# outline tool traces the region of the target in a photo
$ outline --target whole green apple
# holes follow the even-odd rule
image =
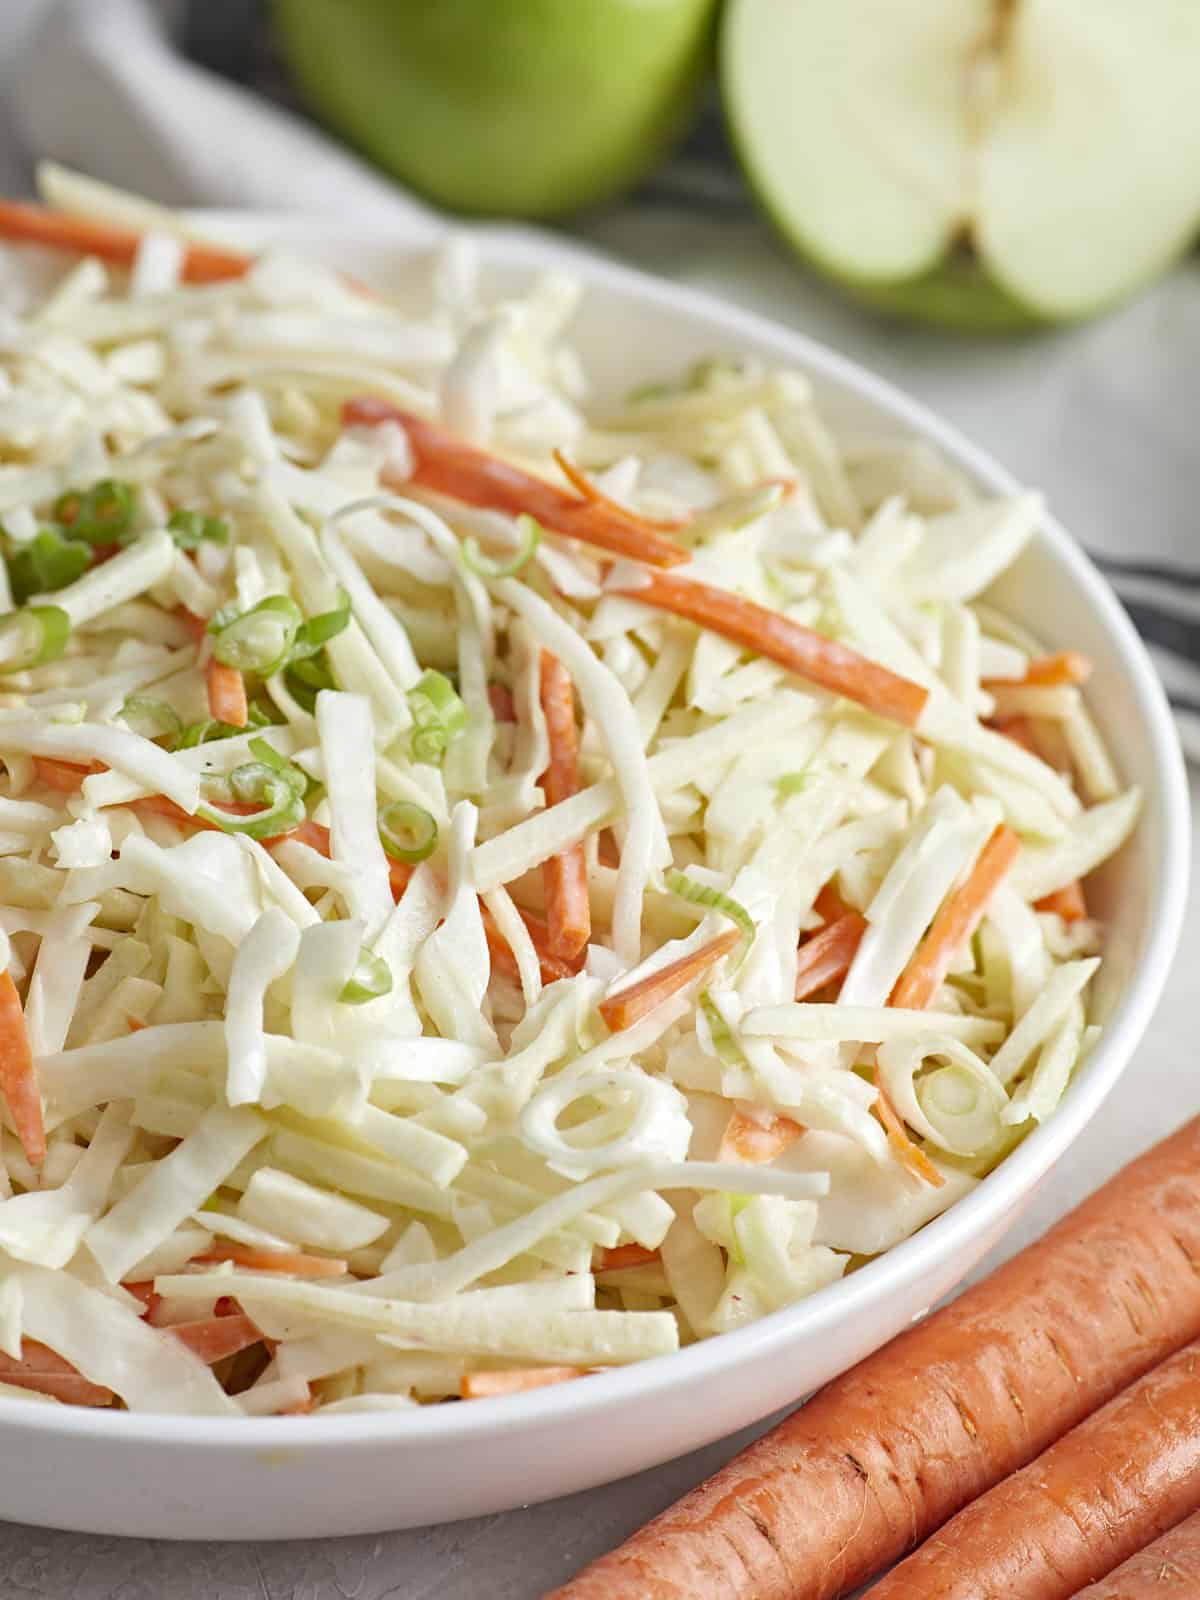
[[[635,181],[682,130],[695,104],[709,58],[716,0],[276,0],[276,16],[285,53],[303,89],[330,125],[405,183],[440,205],[465,212],[543,217],[569,212],[606,198]]]

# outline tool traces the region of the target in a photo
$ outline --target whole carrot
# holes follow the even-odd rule
[[[976,1497],[1026,1463],[1153,1365],[1200,1335],[1200,1118],[1124,1169],[1039,1241],[935,1314],[847,1373],[628,1541],[557,1592],[563,1600],[832,1600],[903,1554]]]
[[[1081,1586],[1112,1572],[1126,1557],[1200,1507],[1200,1344],[1192,1343],[1138,1380],[1031,1462],[959,1512],[951,1521],[872,1589],[872,1600],[1001,1600],[1069,1600]]]
[[[1160,1600],[1169,1600],[1173,1597],[1191,1600],[1200,1593],[1200,1511],[1194,1514],[1132,1556],[1106,1577],[1078,1592],[1074,1600]]]

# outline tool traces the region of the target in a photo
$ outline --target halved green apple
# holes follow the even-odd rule
[[[730,0],[724,22],[721,65],[725,110],[747,174],[781,231],[810,260],[859,296],[892,311],[974,329],[1087,316],[1120,300],[1162,270],[1185,248],[1200,226],[1200,0]]]

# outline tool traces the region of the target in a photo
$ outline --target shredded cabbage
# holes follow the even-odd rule
[[[1038,526],[1036,495],[984,501],[921,446],[851,443],[829,431],[799,375],[718,360],[600,412],[564,333],[578,286],[556,275],[494,302],[459,244],[430,271],[430,314],[417,316],[303,261],[269,252],[236,282],[181,282],[181,223],[158,208],[88,185],[89,213],[148,231],[131,271],[82,262],[7,329],[0,358],[5,420],[20,454],[0,470],[0,963],[18,988],[47,1141],[44,1162],[7,1128],[0,1143],[0,1351],[39,1339],[127,1408],[223,1415],[392,1410],[451,1399],[471,1372],[551,1360],[590,1369],[667,1353],[808,1297],[900,1242],[966,1193],[1059,1103],[1093,1038],[1088,988],[1104,956],[1103,926],[1043,900],[1084,880],[1129,839],[1141,802],[1109,758],[1083,688],[1023,682],[1042,646],[985,598]],[[926,692],[915,727],[866,695],[862,706],[722,631],[722,592],[790,619]],[[271,1342],[210,1370],[168,1331],[232,1298]],[[677,539],[718,625],[702,627],[659,608],[639,549]],[[981,851],[1001,824],[1019,836],[1016,862],[982,905],[970,904]],[[882,1092],[943,1181],[921,1182],[894,1155],[877,1111]],[[606,496],[559,528],[567,457]],[[577,741],[542,691],[546,651],[571,677]],[[779,1137],[770,1160],[734,1160],[745,1121]],[[796,972],[832,942],[842,953],[799,1002]],[[934,974],[928,1005],[891,1005],[898,981]],[[635,1245],[655,1258],[635,1267],[602,1252]]]

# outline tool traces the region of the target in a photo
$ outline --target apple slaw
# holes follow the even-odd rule
[[[430,264],[423,305],[397,305],[281,250],[250,259],[193,241],[177,219],[57,178],[58,211],[0,207],[6,309],[0,314],[0,761],[0,1388],[49,1401],[228,1416],[387,1410],[512,1392],[671,1352],[801,1300],[904,1239],[973,1188],[1060,1100],[1096,1033],[1087,1004],[1103,941],[1084,883],[1135,827],[1140,796],[1121,784],[1085,704],[1086,659],[1045,649],[985,596],[1038,528],[1038,497],[985,500],[920,445],[831,434],[802,375],[719,358],[622,396],[594,394],[568,339],[580,286],[554,273],[501,300],[489,293],[469,241],[454,237]]]

